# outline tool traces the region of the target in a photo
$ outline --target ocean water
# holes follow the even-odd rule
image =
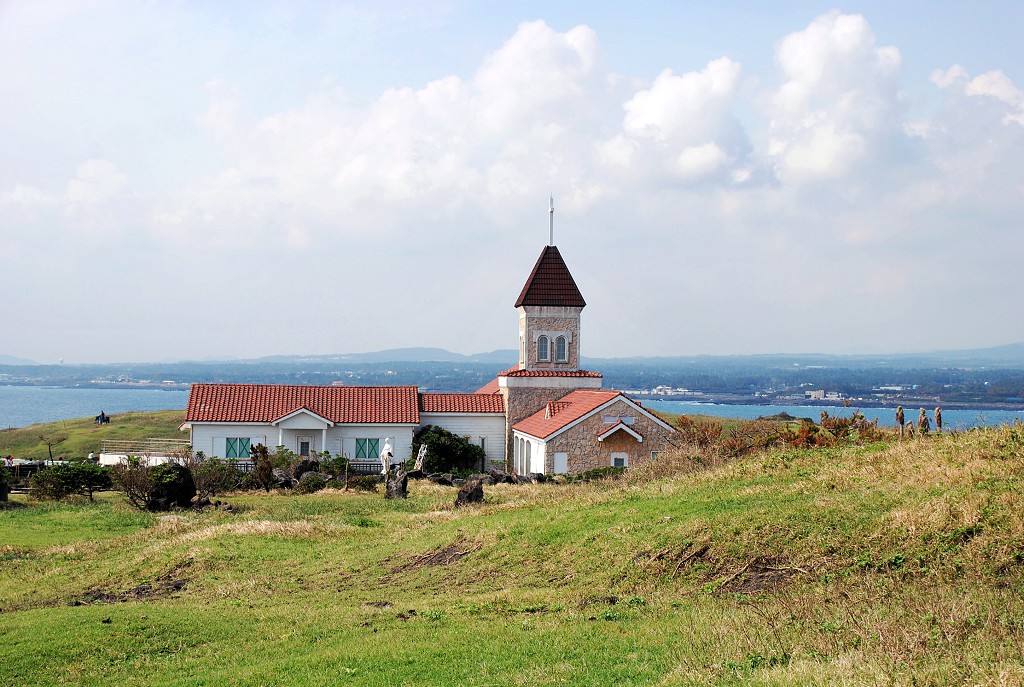
[[[799,418],[809,418],[817,422],[823,410],[834,416],[849,417],[855,409],[837,406],[739,405],[699,403],[684,401],[662,401],[645,399],[641,402],[646,407],[665,412],[745,419],[755,419],[762,416],[769,416],[784,412]],[[1024,410],[948,409],[942,410],[944,429],[965,429],[978,426],[996,426],[1024,420]],[[868,421],[879,420],[879,425],[895,427],[895,408],[865,408],[859,409]],[[917,421],[919,408],[904,407],[905,421]],[[925,409],[934,431],[933,406]]]
[[[101,411],[109,415],[130,411],[174,410],[187,408],[188,390],[140,389],[105,389],[16,386],[0,386],[0,428],[23,427],[31,424],[86,417],[96,417]]]
[[[102,411],[110,415],[130,411],[186,409],[188,398],[188,390],[140,389],[102,389],[16,386],[0,386],[0,428],[21,427],[36,423],[95,416]],[[643,405],[666,412],[749,419],[785,412],[796,417],[808,417],[817,421],[823,409],[831,414],[848,416],[854,409],[835,406],[741,405],[696,403],[687,401],[665,401],[644,399]],[[943,409],[944,425],[951,429],[964,429],[976,426],[995,426],[1024,420],[1024,410]],[[878,418],[880,425],[895,426],[894,408],[867,408],[861,410],[869,421]],[[917,421],[917,408],[906,407],[905,419]],[[926,408],[931,421],[933,408]]]

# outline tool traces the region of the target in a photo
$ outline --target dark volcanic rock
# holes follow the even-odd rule
[[[386,480],[385,499],[402,499],[407,498],[408,492],[408,473],[402,468],[398,467],[389,472]]]
[[[302,459],[296,466],[293,472],[293,476],[295,480],[300,480],[305,473],[310,472],[317,472],[320,468],[320,463],[317,461],[309,459]]]
[[[191,506],[193,497],[196,496],[196,487],[191,473],[186,467],[173,463],[167,463],[152,467],[154,484],[147,503],[147,510],[154,511],[168,510],[174,506],[184,508]]]
[[[455,503],[455,507],[460,507],[475,503],[482,503],[484,499],[484,493],[482,480],[478,479],[469,479],[459,490]]]

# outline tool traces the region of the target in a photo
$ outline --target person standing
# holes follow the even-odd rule
[[[904,435],[904,427],[905,421],[904,410],[902,406],[898,406],[896,410],[895,416],[895,420],[899,427],[900,437],[902,438]]]
[[[941,407],[937,406],[934,411],[934,417],[937,431],[941,434],[943,425],[942,418],[942,412]]]

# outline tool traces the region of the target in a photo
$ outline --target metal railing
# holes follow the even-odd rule
[[[164,439],[118,440],[109,439],[101,441],[101,454],[132,456],[171,456],[184,452],[191,443],[187,440]]]

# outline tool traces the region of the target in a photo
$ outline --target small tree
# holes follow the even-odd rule
[[[52,450],[53,447],[67,440],[67,435],[39,435],[39,439],[46,444],[50,463],[54,460]]]
[[[113,467],[111,471],[111,475],[114,483],[119,490],[123,492],[130,503],[141,510],[147,509],[154,484],[147,459],[132,456],[128,456],[124,462]]]
[[[264,488],[266,492],[269,492],[274,483],[274,464],[270,454],[266,446],[260,443],[250,447],[250,453],[254,466],[253,472],[258,483]]]

